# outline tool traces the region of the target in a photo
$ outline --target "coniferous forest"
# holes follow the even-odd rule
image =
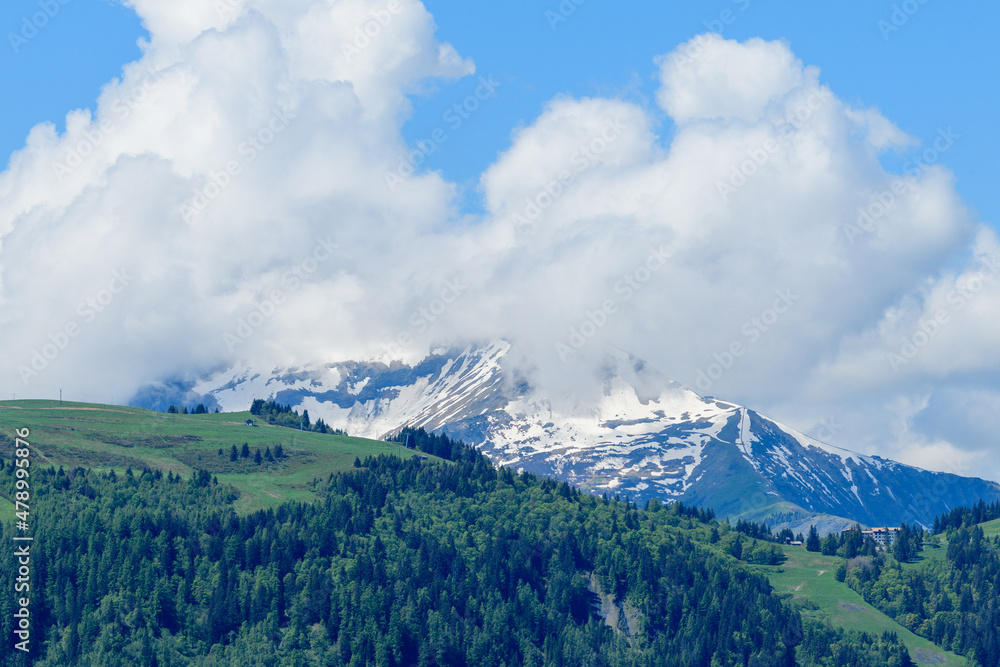
[[[978,522],[996,519],[1000,505],[980,503],[971,508],[960,507],[935,519],[935,532],[948,542],[942,558],[928,559],[914,567],[900,565],[901,557],[887,558],[886,554],[852,559],[847,564],[847,583],[861,594],[868,602],[912,631],[947,649],[971,659],[976,666],[1000,665],[1000,606],[997,601],[1000,588],[1000,537],[988,540]]]
[[[348,435],[344,431],[329,427],[321,418],[312,423],[307,410],[301,415],[288,404],[281,404],[273,400],[255,399],[251,403],[250,413],[272,425],[283,426],[323,433],[329,433],[335,435]]]
[[[311,505],[291,503],[242,517],[231,509],[236,493],[203,471],[190,477],[130,470],[125,474],[33,468],[33,654],[4,654],[3,665],[277,665],[622,666],[627,665],[792,667],[903,667],[913,663],[894,634],[846,633],[802,619],[746,561],[772,561],[776,547],[729,528],[704,510],[651,503],[647,508],[584,494],[563,483],[497,468],[472,448],[461,446],[449,464],[385,457],[364,459],[357,468],[321,480],[321,500]],[[2,632],[11,637],[12,596],[0,596]],[[0,535],[2,562],[12,563],[12,540]],[[11,569],[0,572],[0,587],[12,590]],[[0,483],[11,484],[14,467],[7,463]]]

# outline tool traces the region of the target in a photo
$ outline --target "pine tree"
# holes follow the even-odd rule
[[[899,531],[896,532],[893,543],[893,555],[899,562],[907,562],[913,557],[911,536],[909,528],[904,522],[900,527]]]
[[[249,443],[244,443],[242,448],[241,450],[241,454],[242,458],[249,458],[250,454],[250,450],[248,444]]]
[[[840,541],[836,532],[830,532],[822,542],[821,551],[824,555],[832,556],[836,554],[840,546]]]
[[[257,465],[260,465],[262,462],[262,456],[260,451],[258,447],[255,451],[254,460]]]
[[[239,453],[237,449],[235,445],[235,444],[231,446],[230,455],[230,461],[236,461],[239,455]]]
[[[811,525],[810,527],[808,536],[806,542],[807,551],[814,552],[819,552],[821,548],[820,538],[815,525]]]

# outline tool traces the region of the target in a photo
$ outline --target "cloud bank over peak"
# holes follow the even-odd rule
[[[557,97],[516,132],[478,182],[486,209],[476,217],[458,215],[458,187],[435,172],[398,170],[413,152],[400,135],[412,93],[474,73],[474,64],[435,36],[433,18],[419,2],[222,2],[224,12],[202,2],[133,1],[151,34],[142,59],[105,87],[95,109],[71,111],[63,135],[49,124],[35,127],[0,179],[0,333],[9,352],[1,383],[19,395],[122,400],[152,380],[196,377],[239,361],[265,368],[356,358],[418,358],[438,344],[507,337],[535,382],[560,395],[591,385],[609,346],[634,353],[693,389],[748,404],[835,444],[934,467],[956,460],[977,461],[979,442],[965,436],[996,427],[995,349],[998,290],[985,268],[998,250],[995,235],[970,217],[941,162],[960,137],[948,127],[918,143],[873,109],[852,109],[783,43],[700,36],[655,59],[661,86],[656,101],[675,123],[666,137],[657,111],[622,99]],[[922,160],[900,174],[885,170],[879,158],[886,150],[910,151],[918,145]],[[947,316],[932,335],[926,329],[942,308]],[[966,433],[944,424],[978,423]]]

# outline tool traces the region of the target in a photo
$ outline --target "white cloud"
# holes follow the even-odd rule
[[[431,235],[448,219],[454,188],[436,175],[416,175],[392,193],[382,177],[405,147],[397,131],[410,106],[405,93],[428,77],[455,78],[474,69],[433,36],[433,21],[419,2],[395,2],[311,3],[252,2],[220,19],[210,3],[170,4],[146,1],[134,4],[152,34],[142,59],[105,87],[94,111],[71,111],[64,135],[48,124],[36,127],[0,179],[0,298],[3,306],[2,335],[11,355],[3,382],[20,394],[50,395],[61,386],[69,397],[125,395],[150,378],[199,372],[233,358],[223,337],[276,289],[284,302],[235,353],[285,358],[358,349],[370,319],[355,311],[390,312],[378,294],[395,304],[388,282],[401,278],[390,267],[415,250],[432,247]],[[312,255],[321,244],[338,243],[336,255],[314,265]],[[116,269],[134,277],[111,294],[105,287]],[[354,29],[368,30],[367,40],[355,39]],[[88,299],[104,299],[97,310],[86,305]]]
[[[848,107],[781,43],[701,37],[660,59],[660,103],[676,122],[673,136],[659,138],[653,112],[622,100],[560,97],[520,131],[479,181],[487,210],[475,220],[457,218],[456,186],[435,173],[419,172],[388,188],[385,179],[408,150],[399,132],[412,94],[430,79],[452,79],[474,72],[474,65],[434,38],[433,19],[419,2],[315,2],[247,2],[221,15],[198,4],[135,0],[152,37],[141,60],[105,87],[95,111],[73,111],[61,136],[50,124],[36,127],[0,179],[0,334],[9,353],[2,380],[14,393],[108,400],[166,376],[199,374],[236,360],[282,364],[393,354],[415,356],[437,342],[509,336],[538,381],[557,389],[580,390],[609,345],[633,351],[672,377],[703,392],[744,402],[797,427],[815,431],[826,417],[844,424],[827,439],[860,451],[903,455],[929,466],[959,454],[981,463],[980,444],[940,425],[945,420],[976,420],[978,434],[996,426],[995,376],[998,282],[985,283],[961,309],[951,303],[950,322],[896,373],[886,356],[980,271],[977,258],[996,252],[996,238],[977,226],[956,195],[951,175],[939,165],[894,175],[878,162],[885,149],[907,150],[912,140],[876,111]],[[928,399],[911,404],[904,433],[894,424],[894,402],[917,391]],[[17,370],[34,360],[41,368],[24,383]],[[443,311],[435,305],[445,292],[455,297]],[[962,401],[973,378],[977,399]]]
[[[701,120],[740,120],[751,122],[758,119],[768,104],[801,84],[804,74],[801,62],[796,59],[785,44],[755,38],[743,43],[724,39],[718,34],[700,35],[659,60],[661,67],[660,79],[662,86],[658,94],[659,104],[680,124]]]

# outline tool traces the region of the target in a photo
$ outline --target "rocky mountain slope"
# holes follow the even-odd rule
[[[714,507],[720,516],[740,517],[798,529],[812,522],[832,531],[855,521],[870,525],[895,525],[902,521],[930,524],[934,516],[955,506],[1000,499],[1000,486],[993,482],[928,471],[827,445],[743,406],[702,396],[649,370],[642,361],[623,353],[613,354],[595,383],[595,398],[579,400],[569,408],[533,389],[506,360],[510,345],[503,340],[484,345],[440,351],[417,363],[339,362],[315,367],[267,371],[236,367],[202,382],[193,388],[228,410],[246,409],[253,398],[274,398],[357,436],[384,438],[406,425],[439,431],[477,446],[499,464],[564,479],[592,492],[626,495],[641,504],[650,499],[676,500]]]

